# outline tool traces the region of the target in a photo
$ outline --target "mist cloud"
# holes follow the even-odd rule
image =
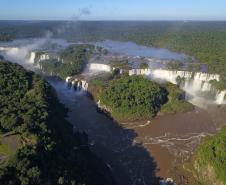
[[[91,12],[90,8],[86,7],[86,8],[79,9],[79,14],[80,16],[85,15],[90,15],[91,13]]]

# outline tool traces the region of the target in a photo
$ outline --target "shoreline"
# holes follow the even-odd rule
[[[118,126],[122,127],[127,130],[132,130],[136,133],[136,137],[132,141],[134,145],[141,145],[149,154],[153,159],[156,164],[156,176],[162,179],[172,178],[175,182],[192,178],[185,175],[186,170],[182,169],[181,167],[183,163],[190,159],[194,151],[200,143],[203,138],[208,135],[212,135],[216,133],[217,129],[214,124],[212,118],[207,111],[197,107],[194,108],[194,110],[182,113],[159,114],[151,120],[136,121],[128,122],[118,121],[113,118],[110,114],[98,109],[98,105],[92,92],[88,91],[83,95],[90,99],[94,105],[97,112],[113,122]],[[100,157],[103,157],[102,151],[96,151]]]
[[[208,135],[212,135],[218,131],[211,126],[214,122],[207,120],[211,120],[206,111],[200,108],[196,107],[190,111],[179,113],[171,113],[157,114],[153,119],[149,120],[127,121],[129,122],[122,121],[118,121],[113,118],[110,113],[103,110],[98,106],[98,103],[96,103],[92,93],[88,92],[87,96],[92,100],[98,110],[99,113],[105,115],[109,119],[113,120],[117,124],[121,126],[126,129],[132,129],[139,135],[133,141],[134,144],[141,144],[148,151],[150,156],[152,156],[157,164],[157,169],[156,176],[162,179],[172,178],[176,182],[181,179],[182,176],[185,179],[191,177],[186,177],[182,171],[186,169],[180,170],[180,169],[184,162],[188,161],[191,158],[194,151],[200,143],[203,137]],[[163,134],[159,136],[158,134],[163,133],[160,128],[156,128],[149,133],[145,133],[152,127],[153,123],[156,127],[156,124],[164,124],[170,117],[172,120],[177,122],[176,126],[171,130],[175,135],[180,135],[177,133],[187,134],[189,138],[172,138],[172,140],[180,140],[185,141],[194,138],[199,137],[195,147],[193,148],[185,159],[181,156],[178,158],[169,150],[168,146],[164,146],[161,142],[159,143],[146,143],[139,139],[140,138],[150,136],[154,136],[154,138],[160,137],[164,138]],[[191,117],[194,125],[198,122],[194,122],[195,119],[199,120],[203,120],[204,116],[208,118],[204,121],[208,121],[207,125],[198,125],[201,127],[194,129],[198,132],[193,133],[192,129],[186,128],[186,122],[183,118],[185,114],[189,123]],[[169,132],[171,126],[165,129],[165,137],[167,137],[167,129]],[[209,124],[209,128],[206,133],[202,132],[208,127]],[[177,172],[173,170],[178,168]],[[177,123],[182,124],[181,127]],[[185,132],[184,129],[189,129]],[[156,130],[160,133],[157,134]],[[163,130],[166,127],[162,127]]]

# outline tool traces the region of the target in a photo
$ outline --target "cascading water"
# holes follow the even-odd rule
[[[67,84],[71,86],[77,91],[87,91],[88,89],[88,82],[84,80],[76,79],[75,79],[72,77],[67,77],[65,80]]]
[[[89,70],[94,71],[100,71],[107,72],[111,72],[112,70],[111,66],[104,64],[93,63],[89,64]]]
[[[129,74],[130,76],[133,75],[150,75],[151,74],[151,70],[149,69],[131,69],[133,70],[129,70]]]
[[[225,100],[226,90],[218,92],[215,88],[214,90],[214,88],[210,82],[212,80],[220,81],[220,75],[216,74],[211,74],[199,72],[193,73],[194,72],[182,71],[175,71],[159,69],[153,69],[155,70],[147,69],[131,69],[133,70],[129,70],[129,75],[146,75],[153,79],[157,81],[166,81],[170,82],[174,84],[177,84],[177,78],[179,77],[184,80],[182,84],[180,84],[182,89],[190,95],[188,97],[192,96],[197,98],[201,92],[210,92],[214,94],[215,94],[215,100],[213,100],[213,102],[219,104],[223,104],[225,103],[224,98]]]
[[[3,53],[3,56],[7,59],[11,61],[18,62],[16,63],[22,64],[31,69],[33,68],[34,61],[36,56],[35,52],[30,52],[29,48],[25,47],[0,47],[0,51],[4,52]]]
[[[224,104],[225,102],[226,90],[220,92],[218,92],[216,96],[216,103],[219,104]]]
[[[208,82],[204,82],[202,87],[202,91],[211,91],[211,84]]]
[[[17,54],[19,52],[19,48],[15,47],[0,47],[0,51],[7,52],[5,53],[12,54]]]
[[[36,52],[31,52],[29,58],[29,62],[33,64],[35,61],[36,56]]]
[[[192,79],[191,78],[195,80],[207,82],[211,80],[215,80],[219,81],[220,77],[218,74],[211,74],[199,72],[195,73],[186,71],[174,71],[159,69],[155,69],[157,70],[151,70],[151,74],[150,75],[155,78],[160,79],[166,80],[172,82],[172,83],[176,83],[176,79],[178,76],[182,78],[188,79]]]
[[[195,72],[197,73],[186,71],[173,71],[169,70],[157,69],[152,70],[148,68],[149,69],[135,69],[129,70],[129,75],[144,75],[148,76],[153,79],[159,81],[166,81],[170,82],[174,84],[177,84],[177,78],[179,77],[184,80],[184,83],[180,85],[182,89],[190,95],[188,97],[192,96],[197,98],[197,97],[200,92],[210,92],[214,94],[215,94],[215,99],[214,103],[220,104],[224,104],[225,103],[224,99],[226,94],[226,91],[216,92],[218,91],[211,86],[213,85],[209,82],[212,80],[220,81],[220,75],[216,74],[211,74],[200,72]],[[98,64],[94,63],[89,65],[89,70],[110,72],[112,68],[108,65],[104,64]]]

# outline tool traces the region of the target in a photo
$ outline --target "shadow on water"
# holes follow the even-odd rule
[[[74,125],[75,129],[80,131],[84,131],[88,134],[92,151],[98,156],[102,158],[111,170],[118,185],[147,185],[158,184],[158,179],[155,174],[156,174],[157,170],[156,164],[154,160],[147,150],[141,144],[133,143],[133,141],[137,135],[132,129],[126,129],[121,126],[116,122],[110,119],[105,115],[97,111],[96,104],[87,96],[81,93],[76,92],[73,90],[68,88],[64,82],[57,80],[50,79],[48,80],[56,90],[59,98],[61,102],[65,104],[70,111],[68,114],[68,120]]]

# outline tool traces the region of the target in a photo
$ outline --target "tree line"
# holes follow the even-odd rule
[[[0,68],[0,139],[0,184],[5,185],[36,185],[51,184],[78,185],[87,184],[98,185],[115,184],[111,176],[109,170],[102,161],[92,154],[89,147],[87,134],[74,132],[72,126],[65,119],[67,111],[65,107],[59,103],[55,92],[49,84],[39,76],[31,72],[27,71],[17,64],[13,64],[6,61],[0,61]],[[4,150],[6,149],[5,145],[13,145],[12,150],[15,150],[8,154]],[[9,140],[13,135],[15,139],[12,144]]]

